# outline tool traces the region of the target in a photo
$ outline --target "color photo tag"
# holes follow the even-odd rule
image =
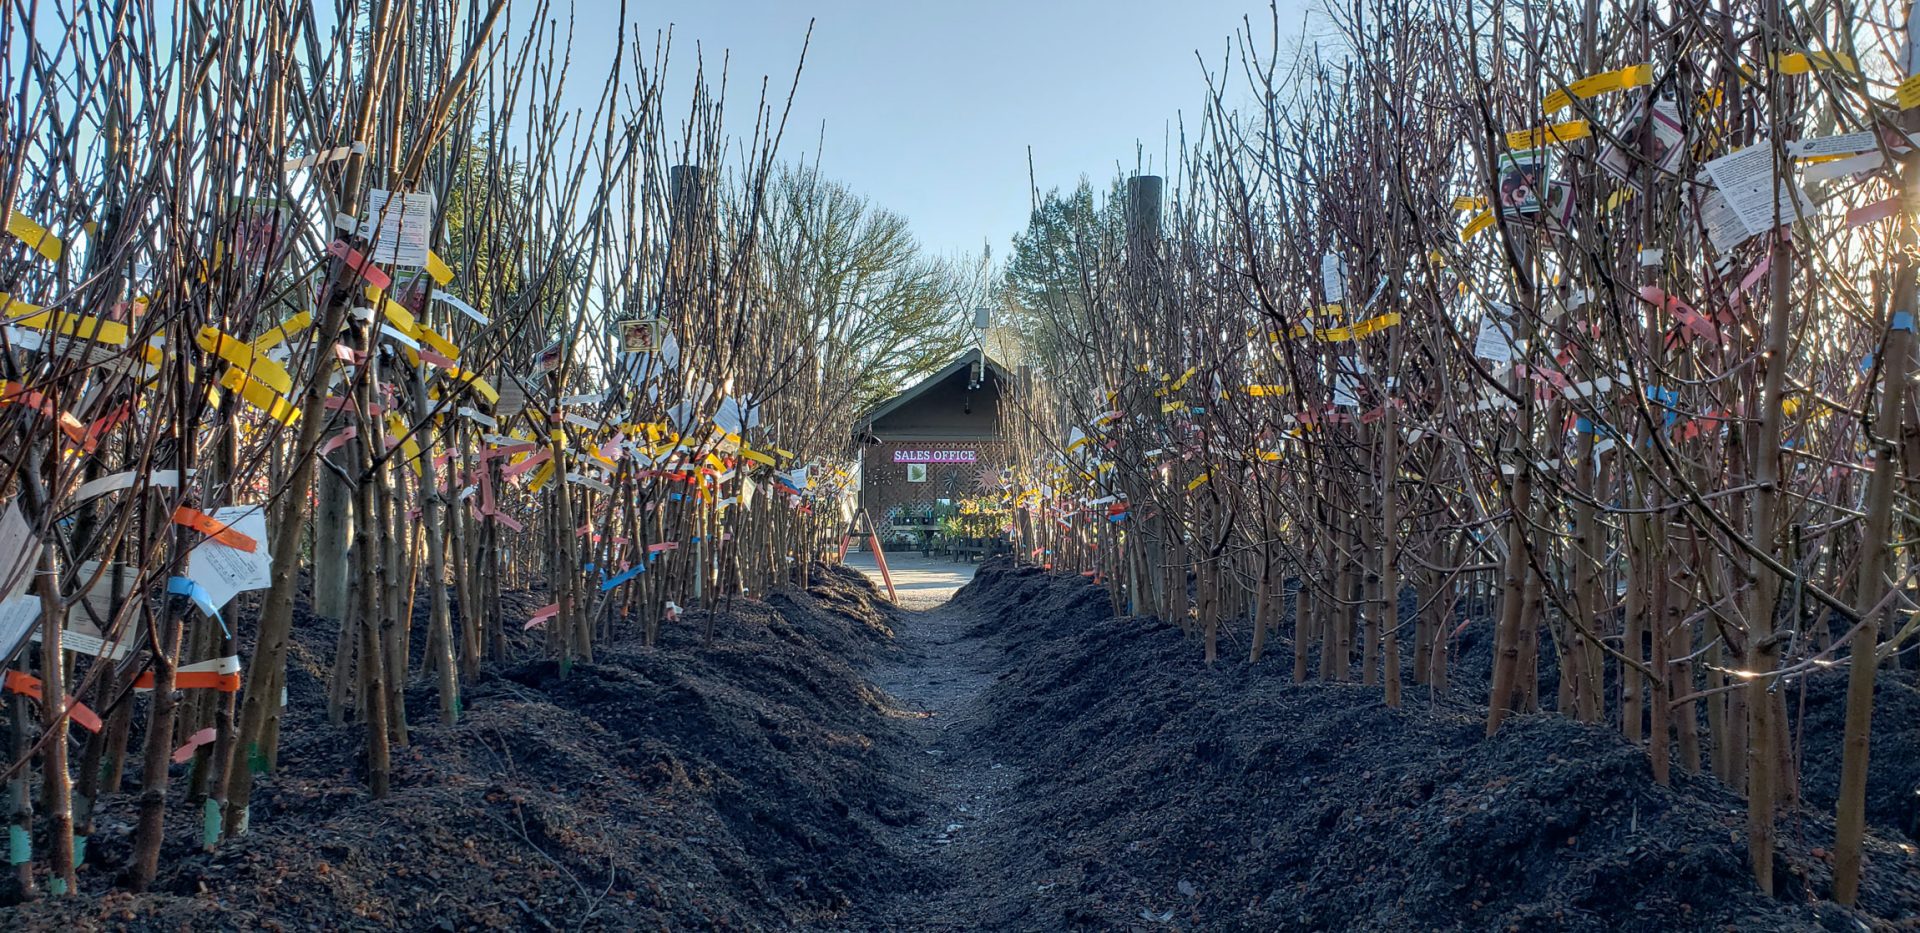
[[[1549,150],[1542,148],[1509,152],[1500,156],[1499,205],[1502,214],[1509,216],[1539,213],[1550,173],[1551,159]]]
[[[631,354],[640,353],[653,353],[660,349],[664,322],[657,318],[648,318],[621,322],[619,326],[622,352]]]
[[[1685,148],[1685,130],[1679,116],[1678,104],[1670,100],[1660,100],[1653,103],[1650,112],[1645,100],[1635,107],[1628,117],[1614,132],[1620,142],[1607,146],[1599,161],[1600,167],[1612,174],[1639,187],[1640,182],[1638,168],[1643,160],[1662,173],[1672,174]]]

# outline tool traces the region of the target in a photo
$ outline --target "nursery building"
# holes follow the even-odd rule
[[[854,426],[862,464],[861,504],[877,525],[901,532],[930,531],[937,507],[998,490],[999,476],[1003,467],[999,430],[1001,399],[1015,382],[1008,371],[976,348],[866,413]]]

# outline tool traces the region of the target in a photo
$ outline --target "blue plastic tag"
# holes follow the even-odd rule
[[[231,634],[219,612],[218,607],[213,604],[211,596],[199,583],[185,577],[175,576],[169,579],[168,590],[170,594],[187,596],[203,613],[219,622],[224,634],[230,638]]]
[[[605,593],[634,578],[645,571],[645,563],[637,564],[625,571],[609,579],[601,585],[601,590]]]

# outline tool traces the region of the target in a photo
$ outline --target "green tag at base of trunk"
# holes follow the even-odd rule
[[[203,827],[202,844],[204,848],[211,849],[216,845],[219,839],[222,825],[222,812],[219,803],[211,797],[204,801],[203,812]]]

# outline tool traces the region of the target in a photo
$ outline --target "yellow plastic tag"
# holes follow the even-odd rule
[[[422,342],[428,345],[431,349],[450,360],[458,360],[461,350],[425,324],[417,324],[412,335]]]
[[[388,318],[401,333],[413,336],[418,326],[417,320],[410,310],[386,297],[383,290],[369,284],[364,291],[365,296]]]
[[[1920,73],[1905,80],[1896,88],[1896,99],[1899,109],[1904,110],[1913,109],[1920,106]]]
[[[474,373],[467,371],[456,366],[442,371],[449,377],[466,384],[485,399],[489,405],[497,404],[500,395],[485,379]]]
[[[241,369],[231,368],[221,375],[221,385],[230,391],[237,392],[244,401],[267,414],[271,418],[291,427],[300,417],[300,411],[267,386],[250,378]]]
[[[4,310],[7,323],[35,330],[50,331],[99,343],[122,346],[127,343],[129,333],[126,325],[96,317],[46,310],[38,306],[19,301],[4,293],[0,293],[0,309]]]
[[[1775,70],[1784,75],[1800,75],[1815,71],[1838,70],[1852,72],[1857,70],[1853,59],[1843,53],[1825,52],[1796,53],[1775,56]]]
[[[1543,101],[1543,112],[1550,115],[1570,105],[1574,98],[1585,99],[1611,92],[1652,84],[1652,69],[1650,64],[1639,64],[1582,78],[1569,84],[1566,89],[1553,91]]]
[[[1577,119],[1535,128],[1510,132],[1506,137],[1508,148],[1512,150],[1530,149],[1549,144],[1568,142],[1588,137],[1592,132],[1587,120]]]
[[[528,492],[538,492],[551,478],[555,472],[554,460],[549,459],[539,468],[528,487]]]
[[[289,395],[292,391],[292,380],[286,369],[277,362],[255,354],[250,345],[209,326],[201,328],[196,337],[196,342],[203,350],[216,355],[247,375],[249,379],[261,382],[280,395]]]
[[[407,465],[416,476],[421,475],[421,451],[416,439],[409,435],[405,421],[395,413],[388,412],[385,421],[388,432],[393,438],[401,439],[402,449]]]
[[[445,286],[449,284],[454,276],[452,269],[435,253],[429,250],[425,268],[428,273],[439,286]]]
[[[1495,221],[1495,214],[1491,211],[1485,211],[1471,219],[1461,233],[1459,238],[1464,242],[1491,227]]]
[[[263,333],[252,341],[251,346],[256,353],[263,353],[301,333],[312,325],[313,317],[311,312],[303,311],[292,316],[274,328]]]
[[[6,229],[8,233],[28,244],[34,250],[49,261],[58,262],[64,253],[64,243],[36,221],[17,210],[10,210]]]

